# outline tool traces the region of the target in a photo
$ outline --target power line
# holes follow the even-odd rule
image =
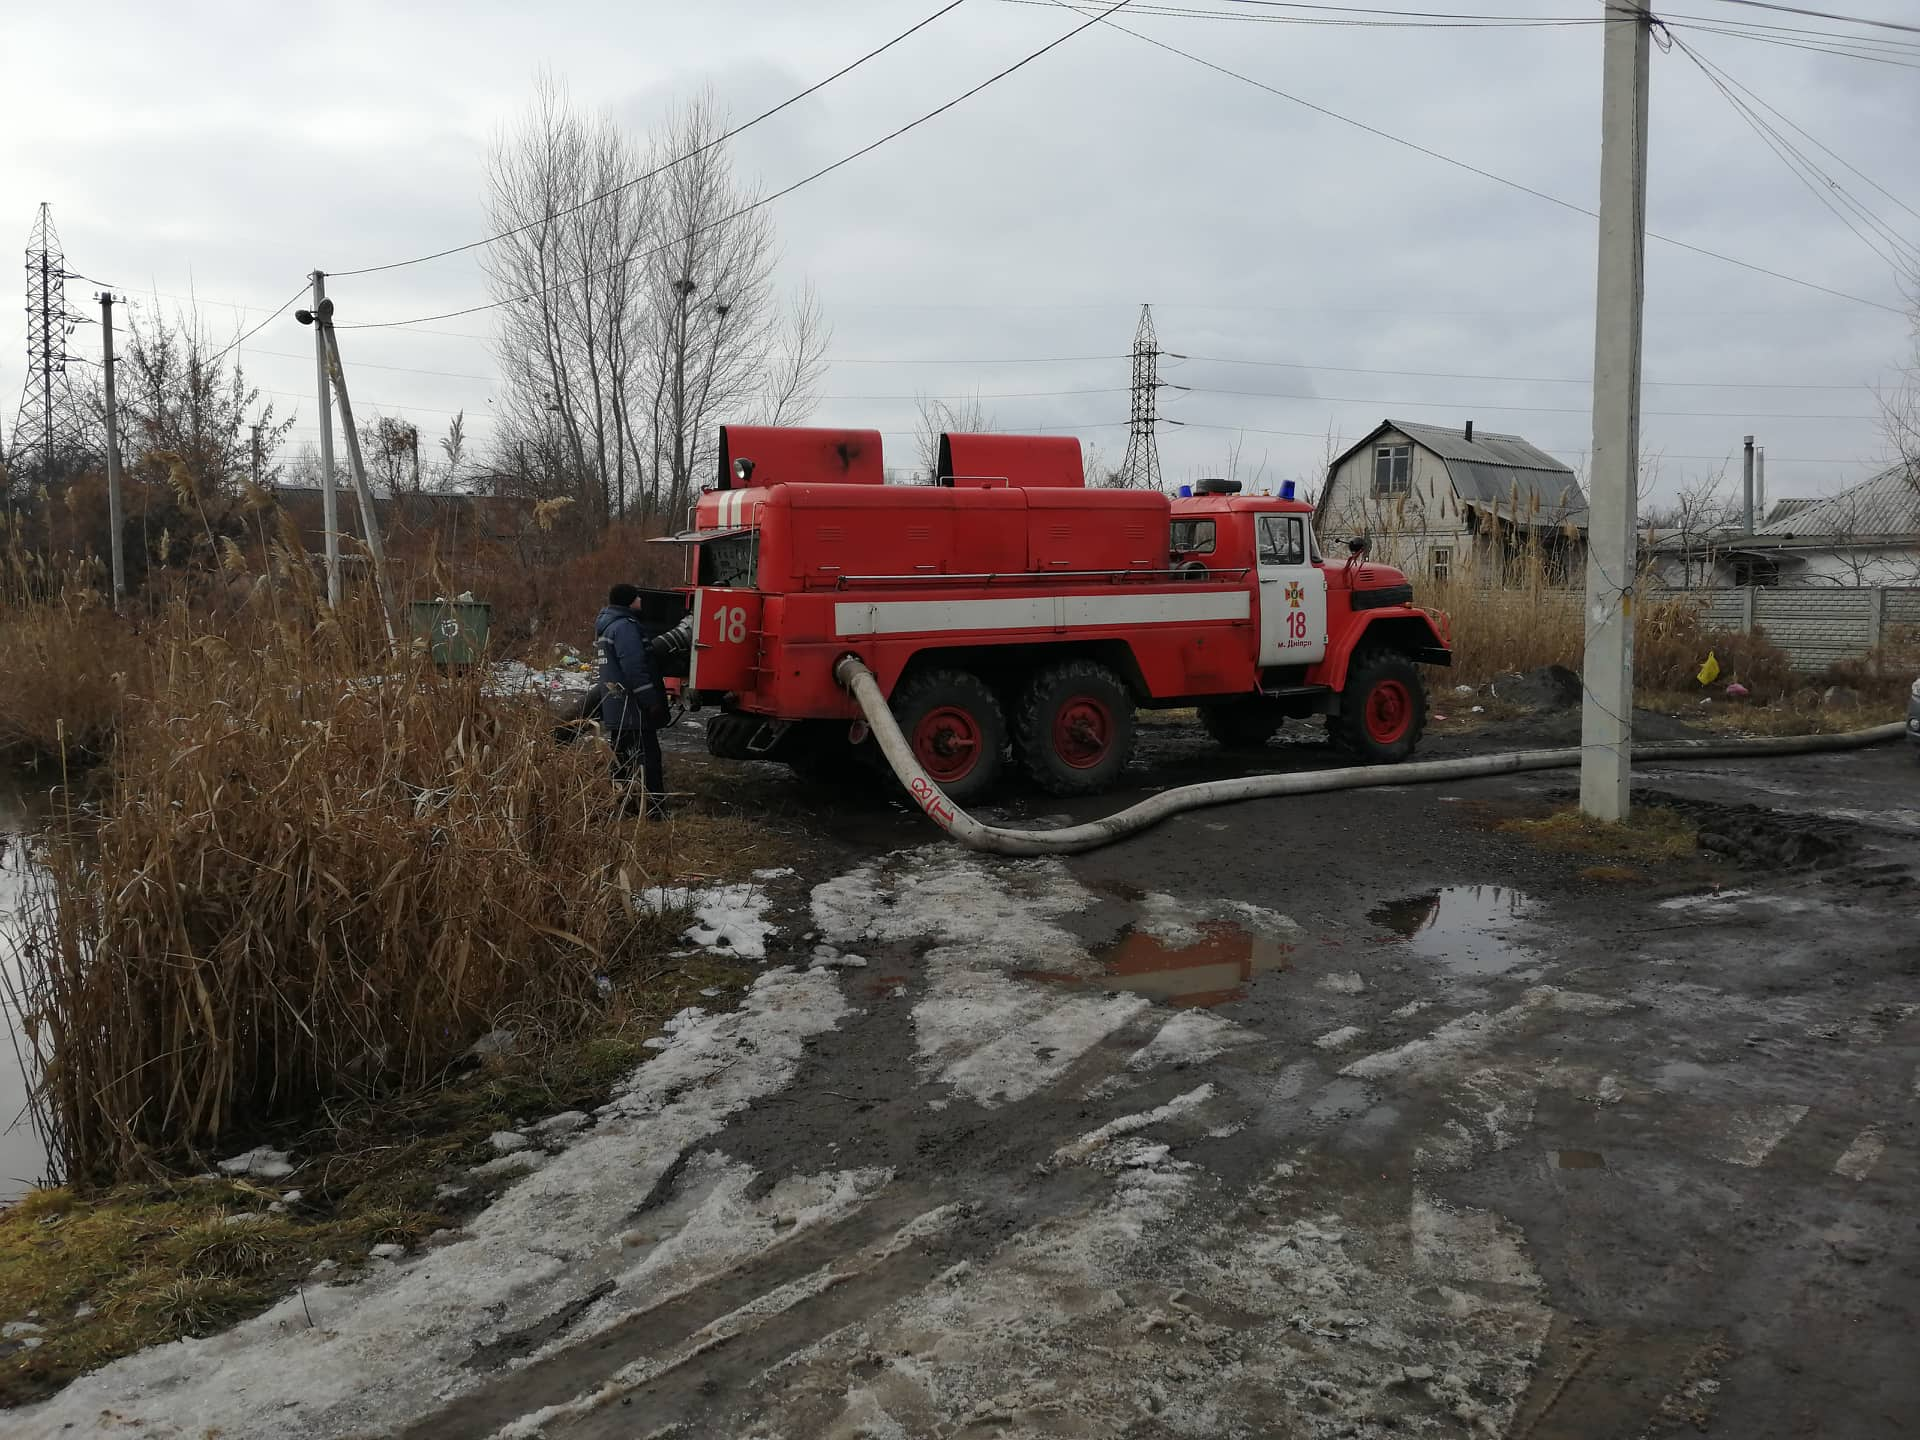
[[[1920,262],[1920,252],[1788,140],[1782,133],[1733,92],[1724,73],[1711,66],[1677,35],[1673,40],[1685,56],[1695,65],[1741,118],[1811,194],[1900,279]],[[1864,233],[1844,209],[1843,205],[1873,230],[1873,236]]]
[[[371,369],[399,373],[477,380],[500,384],[500,377],[494,375],[376,364],[356,359],[354,366],[355,370]],[[263,356],[300,361],[310,365],[314,361],[311,354],[303,355],[291,352],[279,352],[256,349],[249,352],[254,358]]]
[[[475,306],[409,320],[382,322],[336,323],[335,329],[393,328],[448,319],[489,310],[548,294],[587,279],[656,255],[768,205],[858,159],[948,111],[1053,50],[1128,5],[1132,0],[1116,0],[1115,4],[934,109],[787,186],[659,246],[611,266],[532,291]]]
[[[1787,39],[1746,29],[1729,28],[1724,25],[1695,23],[1666,24],[1668,30],[1686,30],[1750,40],[1783,48],[1869,61],[1910,69],[1920,69],[1920,65],[1894,55],[1840,45],[1828,45],[1816,41]]]
[[[1776,3],[1772,0],[1717,0],[1717,3],[1735,5],[1742,7],[1830,20],[1859,25],[1896,30],[1920,35],[1920,25],[1841,14]]]
[[[208,360],[206,364],[210,366],[217,363],[229,353],[257,334],[287,311],[299,298],[308,293],[309,287],[303,284],[288,299],[258,324],[236,339]]]
[[[1170,357],[1200,362],[1232,365],[1416,378],[1432,378],[1511,383],[1591,385],[1591,376],[1571,376],[1509,375],[1359,367],[1214,356],[1168,351]],[[1670,388],[1822,390],[1856,392],[1868,387],[1860,384],[1797,383],[1793,382],[1720,382],[1643,380],[1643,385]]]
[[[1391,408],[1463,410],[1472,409],[1509,413],[1590,414],[1589,406],[1498,405],[1479,401],[1419,401],[1385,397],[1349,397],[1308,393],[1302,394],[1240,390],[1198,386],[1171,385],[1167,388],[1203,394],[1335,404],[1361,404]],[[1671,418],[1861,421],[1879,422],[1883,417],[1875,415],[1782,412],[1773,410],[1746,412],[1707,412],[1643,410],[1644,415]]]
[[[1457,158],[1293,94],[1102,16],[1086,23],[1104,23],[1119,32],[1312,111],[1437,160],[1580,215],[1597,220],[1598,212]],[[1898,307],[1851,294],[1648,230],[1647,237],[1730,265],[1839,298],[1896,314],[1905,313]],[[1063,8],[1073,8],[1066,0],[1053,0]]]
[[[966,0],[954,0],[823,79],[709,141],[645,173],[532,222],[477,240],[411,259],[331,273],[342,278],[380,272],[436,260],[516,236],[589,207],[655,177],[722,144],[815,93],[888,50],[957,8]]]
[[[1552,18],[1517,16],[1484,16],[1463,14],[1447,18],[1421,19],[1346,19],[1323,16],[1255,14],[1167,4],[1149,4],[1133,6],[1131,14],[1157,18],[1200,19],[1256,24],[1419,30],[1442,29],[1478,30],[1564,28],[1606,23],[1603,16]],[[1001,3],[1043,7],[1053,4],[1055,0],[1001,0]],[[1068,6],[1086,15],[1099,7],[1075,0]],[[1421,13],[1388,11],[1378,13],[1416,15]]]

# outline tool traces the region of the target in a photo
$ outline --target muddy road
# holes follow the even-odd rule
[[[1571,772],[1197,811],[1118,847],[1069,861],[987,861],[938,842],[919,817],[868,795],[834,807],[809,873],[771,878],[769,970],[740,1012],[676,1020],[660,1052],[585,1129],[456,1236],[351,1285],[320,1285],[225,1335],[132,1356],[11,1420],[9,1434],[815,1437],[1482,1436],[1599,1440],[1652,1435],[1889,1437],[1913,1434],[1920,1396],[1911,1338],[1920,1324],[1920,767],[1892,746],[1849,756],[1647,770],[1639,789],[1698,820],[1712,854],[1623,882],[1497,828],[1571,794]],[[1226,768],[1194,734],[1172,726],[1150,737],[1151,783],[1182,783]],[[1275,746],[1261,765],[1332,764],[1318,745]],[[1028,822],[1056,812],[1042,803],[1000,812]]]

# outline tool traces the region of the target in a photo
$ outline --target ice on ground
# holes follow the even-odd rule
[[[1313,1043],[1322,1050],[1335,1051],[1344,1049],[1365,1033],[1363,1027],[1348,1025],[1318,1036]]]
[[[685,933],[686,940],[709,950],[725,951],[746,959],[765,960],[767,938],[777,933],[778,927],[764,917],[770,898],[753,884],[733,884],[718,886],[696,893],[691,901],[696,920]]]
[[[464,1234],[417,1264],[378,1269],[354,1286],[310,1288],[219,1335],[154,1347],[82,1376],[57,1397],[8,1415],[8,1440],[62,1440],[96,1431],[99,1414],[108,1409],[152,1440],[188,1440],[215,1430],[229,1440],[294,1440],[400,1429],[482,1378],[464,1367],[477,1346],[533,1326],[635,1263],[622,1240],[637,1197],[648,1194],[677,1160],[741,1110],[790,1083],[808,1039],[836,1026],[847,1009],[832,973],[777,970],[761,976],[736,1010],[680,1029],[670,1048],[626,1077],[593,1130],[473,1218]]]
[[[724,952],[744,959],[765,960],[767,939],[778,933],[778,926],[765,918],[771,898],[754,883],[733,883],[698,889],[674,886],[651,886],[635,894],[635,902],[657,912],[689,911],[694,919],[681,938],[702,949]]]
[[[860,867],[814,888],[813,918],[826,946],[871,955],[877,946],[911,946],[921,953],[926,991],[913,1010],[921,1072],[986,1106],[1024,1098],[1058,1079],[1086,1052],[1149,1008],[1139,996],[1094,994],[1017,976],[1079,975],[1095,968],[1085,946],[1059,922],[1095,902],[1056,859],[990,865],[943,847],[925,847]]]
[[[1165,1065],[1194,1064],[1212,1058],[1229,1048],[1256,1042],[1259,1036],[1209,1011],[1195,1008],[1176,1011],[1159,1029],[1151,1040],[1128,1058],[1127,1068],[1138,1071]]]
[[[1331,972],[1321,977],[1318,983],[1321,987],[1339,994],[1356,995],[1363,993],[1367,989],[1365,980],[1357,970],[1340,972]]]
[[[584,671],[564,665],[549,669],[537,669],[515,659],[494,663],[483,686],[485,692],[491,695],[537,694],[543,697],[582,694],[591,689],[596,682],[597,676],[594,669]]]
[[[1053,1157],[1054,1163],[1061,1164],[1083,1160],[1116,1138],[1127,1135],[1174,1117],[1205,1103],[1214,1095],[1214,1085],[1205,1083],[1150,1110],[1116,1118],[1056,1150]]]
[[[1265,907],[1242,901],[1212,899],[1188,900],[1155,891],[1143,897],[1134,929],[1153,936],[1169,947],[1193,945],[1205,938],[1204,925],[1225,921],[1264,939],[1291,939],[1300,929],[1291,918]]]
[[[266,1146],[261,1146],[218,1162],[218,1170],[225,1175],[271,1180],[283,1178],[292,1173],[294,1168],[286,1153]]]
[[[497,1155],[508,1155],[528,1149],[531,1143],[525,1135],[514,1131],[495,1131],[489,1137],[489,1142]]]
[[[1607,1014],[1624,1007],[1623,1003],[1585,993],[1544,986],[1530,988],[1516,1004],[1493,1014],[1475,1011],[1443,1024],[1428,1035],[1389,1050],[1365,1056],[1344,1067],[1340,1073],[1353,1078],[1379,1078],[1392,1074],[1432,1074],[1529,1024],[1535,1017],[1551,1012],[1592,1015]]]

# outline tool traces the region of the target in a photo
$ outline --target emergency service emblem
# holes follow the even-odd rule
[[[1299,609],[1304,601],[1304,588],[1298,581],[1288,583],[1285,594],[1290,609]]]

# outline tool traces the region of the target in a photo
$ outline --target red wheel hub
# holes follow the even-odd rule
[[[1386,679],[1377,683],[1368,694],[1362,713],[1368,738],[1378,744],[1391,745],[1404,737],[1413,722],[1414,708],[1412,697],[1406,685],[1398,680]]]
[[[960,706],[946,705],[930,709],[916,724],[911,739],[915,755],[931,779],[943,784],[954,782],[967,776],[979,761],[981,744],[980,726],[972,714]]]
[[[1114,729],[1112,715],[1106,704],[1094,696],[1078,695],[1068,697],[1056,711],[1052,728],[1052,740],[1056,754],[1068,765],[1078,769],[1093,768],[1104,759],[1112,746]]]

